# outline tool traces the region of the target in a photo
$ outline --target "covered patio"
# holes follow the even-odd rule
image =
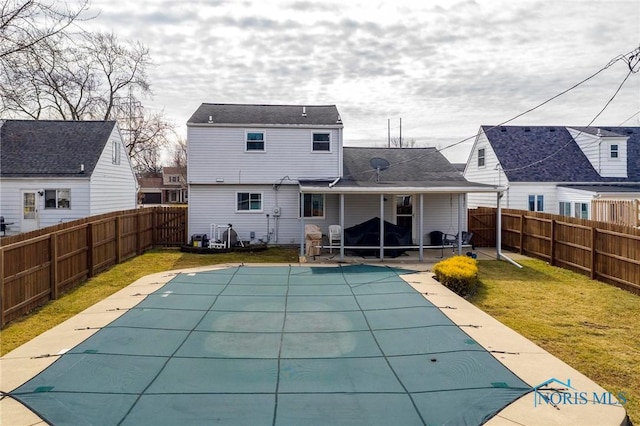
[[[346,250],[378,250],[380,262],[385,260],[385,249],[396,249],[417,250],[419,262],[424,262],[426,249],[439,249],[443,253],[445,248],[452,248],[460,255],[464,249],[472,246],[458,237],[453,242],[434,244],[424,235],[427,231],[425,201],[431,195],[448,195],[455,207],[451,206],[451,215],[457,217],[453,236],[459,236],[466,231],[466,196],[470,193],[490,193],[500,197],[505,188],[470,182],[462,180],[440,181],[412,181],[400,182],[362,181],[337,179],[333,181],[300,181],[299,188],[301,204],[306,194],[338,195],[338,213],[340,229],[339,247],[335,246],[320,245],[322,249],[337,248],[339,255],[339,261],[344,262]],[[378,245],[345,245],[345,217],[346,203],[353,195],[364,195],[377,198],[378,206],[377,212],[367,211],[368,217],[362,217],[365,220],[375,216],[379,217]],[[418,219],[414,225],[417,238],[409,245],[389,245],[385,240],[385,202],[388,197],[411,197],[417,201],[417,208],[412,211],[412,219]],[[300,256],[305,256],[305,220],[302,214],[300,230]],[[391,222],[398,217],[389,217]]]

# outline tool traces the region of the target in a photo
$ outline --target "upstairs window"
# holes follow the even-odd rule
[[[45,189],[45,209],[70,209],[70,189]]]
[[[484,148],[480,148],[479,150],[478,148],[478,167],[484,167],[485,165],[485,150]]]
[[[613,145],[610,145],[610,157],[611,159],[615,159],[619,158],[619,145],[615,144],[611,144]]]
[[[312,143],[312,151],[317,152],[331,152],[331,140],[329,132],[314,132],[312,138],[313,142]]]
[[[536,211],[540,212],[544,211],[544,196],[542,195],[529,195],[528,198],[528,210],[531,211]]]
[[[237,204],[236,211],[241,212],[262,212],[262,193],[237,192]]]
[[[246,132],[246,151],[265,151],[265,133],[261,131],[254,131],[250,132]]]

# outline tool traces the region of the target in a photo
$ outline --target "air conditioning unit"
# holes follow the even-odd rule
[[[274,207],[273,210],[273,216],[275,217],[279,217],[281,214],[281,208],[279,207]]]

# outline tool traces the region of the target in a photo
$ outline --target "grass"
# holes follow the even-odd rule
[[[559,268],[552,267],[540,260],[522,260],[524,268],[520,270],[503,262],[487,261],[479,262],[480,289],[471,302],[478,307],[573,367],[612,393],[625,392],[628,400],[625,408],[633,423],[640,424],[640,329],[640,297],[611,286]]]
[[[625,392],[629,401],[625,407],[633,423],[640,424],[640,330],[638,323],[640,316],[640,297],[574,273],[550,266],[539,260],[522,260],[523,269],[518,269],[505,262],[479,261],[480,287],[471,302],[480,308],[578,370],[614,394]],[[211,255],[201,255],[182,253],[176,250],[153,250],[114,267],[27,316],[10,324],[0,332],[1,355],[6,353],[146,275],[169,270],[228,263],[298,263],[298,250],[272,248],[262,253],[234,253]]]
[[[122,263],[99,275],[90,279],[86,283],[63,295],[58,299],[47,304],[18,320],[12,322],[0,331],[0,356],[5,354],[75,315],[146,275],[170,270],[229,263],[287,263],[298,262],[298,251],[293,249],[271,248],[265,251],[253,253],[247,252],[235,252],[212,255],[201,255],[181,252],[173,249],[156,249]]]

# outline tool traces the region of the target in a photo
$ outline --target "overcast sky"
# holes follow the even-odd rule
[[[92,0],[92,10],[101,14],[86,25],[92,29],[113,31],[122,39],[138,40],[149,48],[154,65],[149,71],[154,98],[143,102],[149,108],[162,109],[185,135],[187,120],[201,103],[316,104],[335,104],[342,116],[346,146],[383,146],[387,140],[387,119],[391,119],[391,136],[398,136],[401,117],[403,137],[416,139],[417,145],[443,147],[475,135],[480,125],[499,124],[565,90],[606,66],[612,59],[640,47],[640,0],[395,0],[391,1],[275,0],[244,1],[240,0],[167,1],[161,0]],[[511,124],[587,126],[611,98],[629,71],[626,64],[618,61],[593,79]],[[640,125],[640,73],[631,75],[617,96],[593,125]],[[465,163],[472,141],[442,151],[452,161]]]

